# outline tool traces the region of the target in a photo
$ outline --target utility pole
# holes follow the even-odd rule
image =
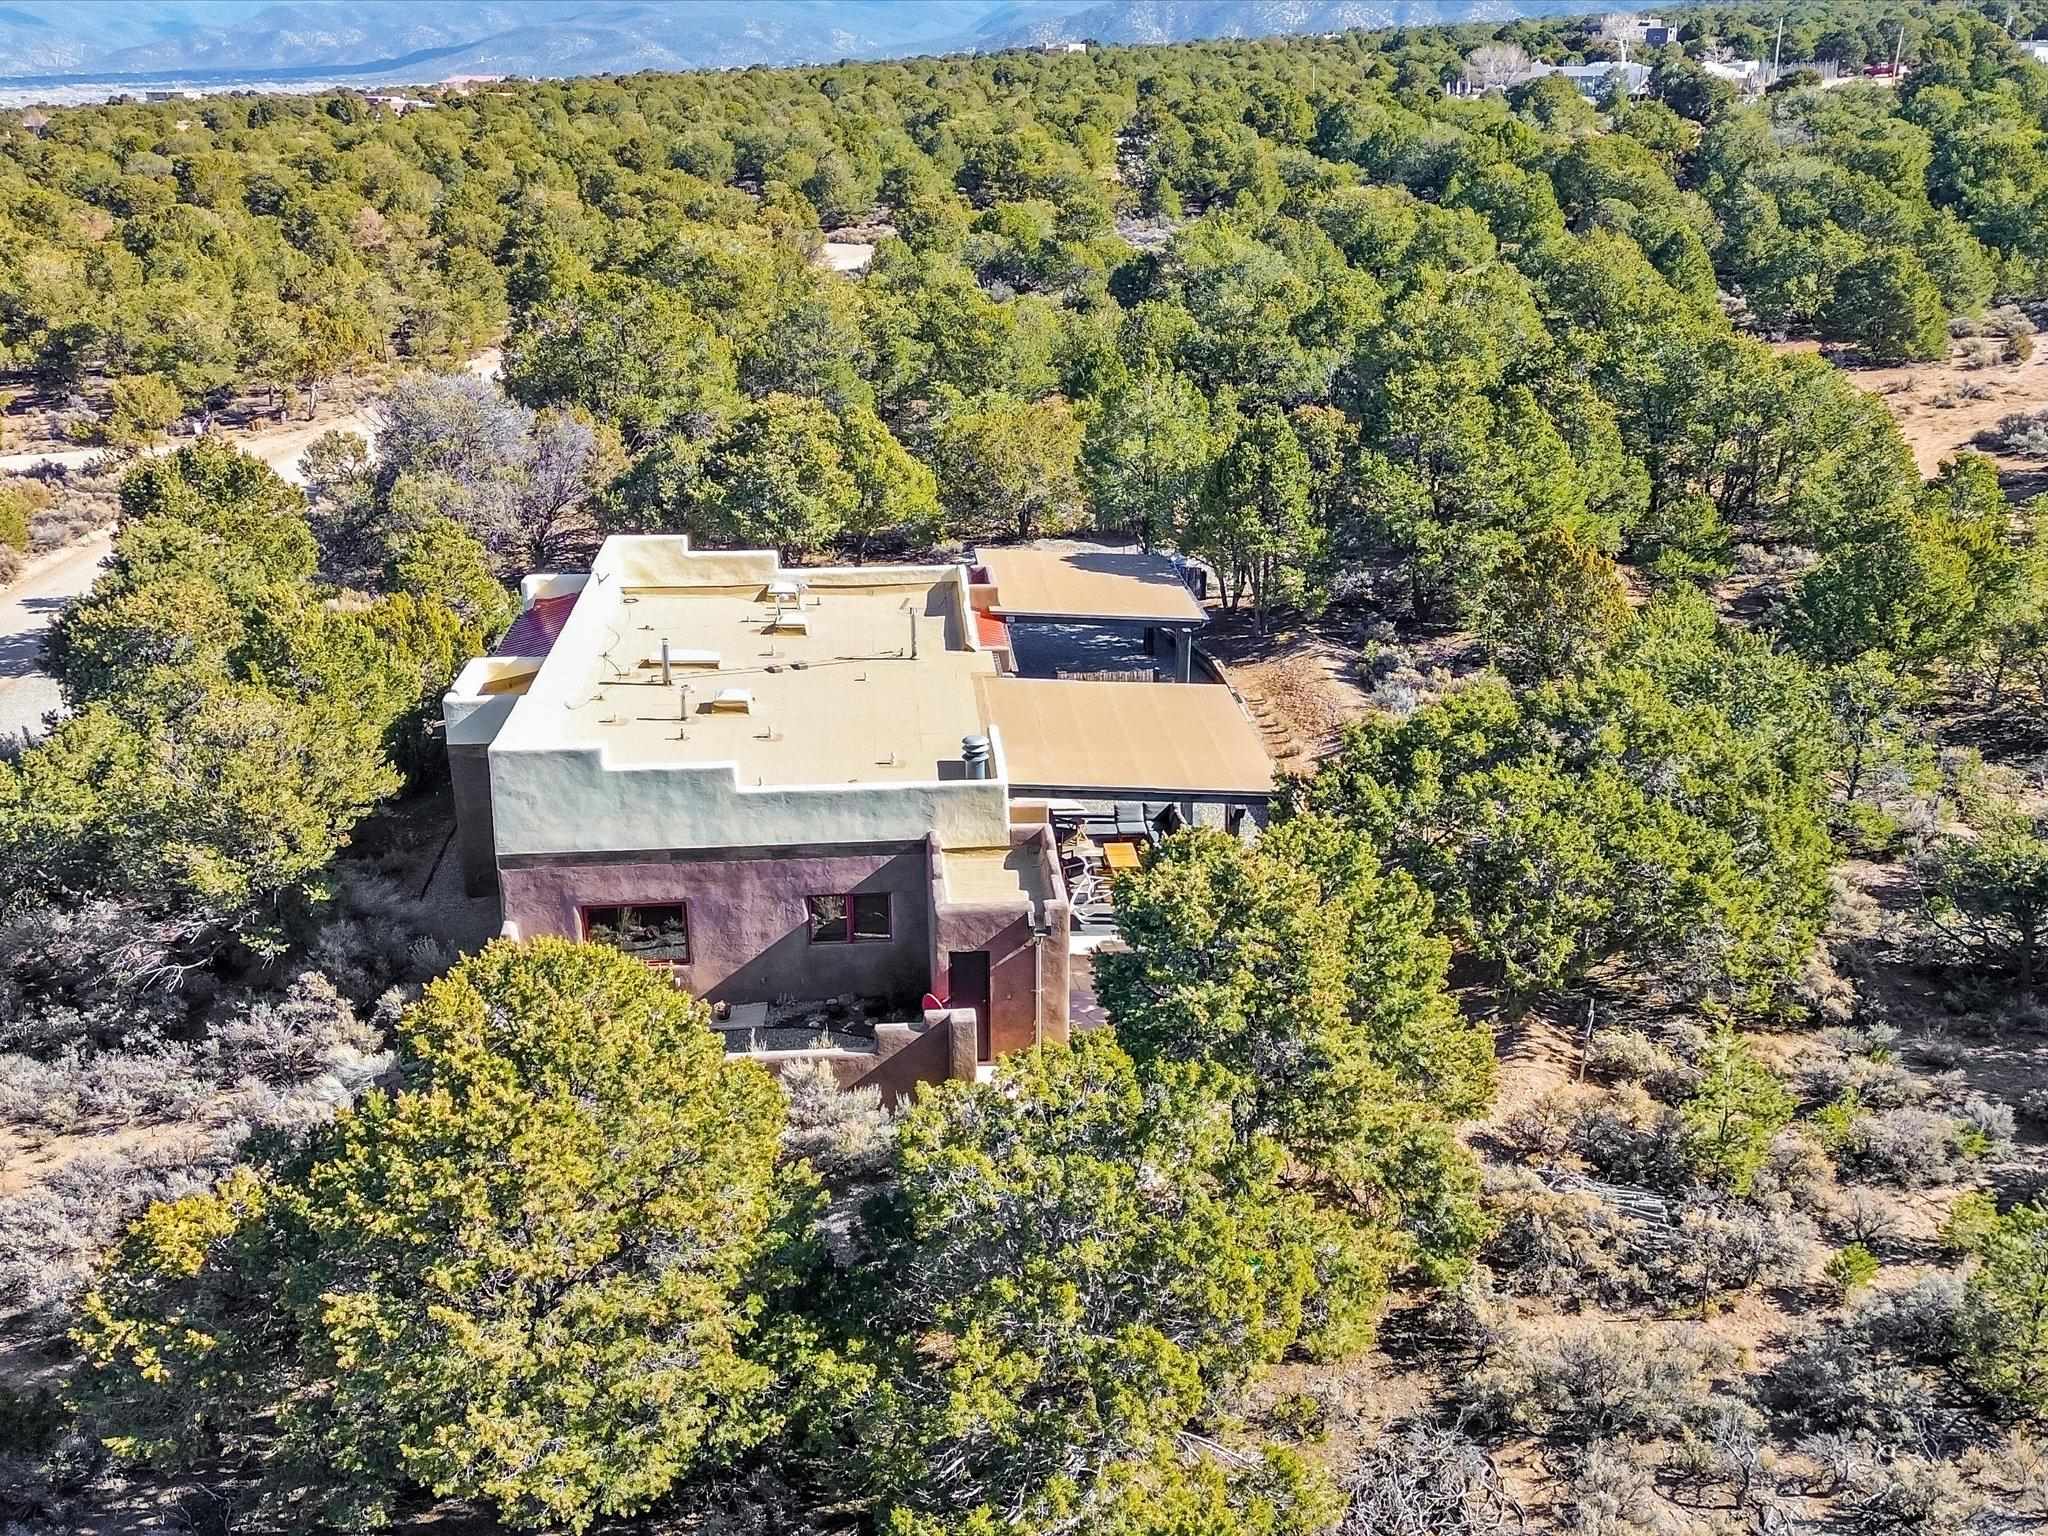
[[[1903,32],[1903,22],[1901,22],[1895,37],[1895,49],[1892,76],[1894,87],[1899,83],[1902,64]]]
[[[1775,83],[1781,71],[1782,55],[1782,45],[1784,26],[1784,18],[1782,14],[1779,20],[1774,48],[1770,83]]]

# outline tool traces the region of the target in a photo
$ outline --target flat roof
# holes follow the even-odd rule
[[[1047,898],[1041,856],[1037,845],[1027,844],[1007,847],[947,848],[940,853],[947,900],[968,905],[997,906],[1027,902],[1036,918]]]
[[[1069,546],[1026,545],[977,551],[977,563],[985,568],[996,591],[992,610],[1004,616],[1198,625],[1207,621],[1202,606],[1185,584],[1172,557],[1157,553]]]
[[[1263,799],[1273,791],[1273,764],[1257,731],[1225,686],[1193,683],[1112,682],[995,677],[978,682],[982,705],[1002,736],[1011,791],[1075,795],[1079,797]]]
[[[764,584],[682,588],[624,588],[590,684],[552,718],[551,734],[559,745],[601,744],[616,765],[731,763],[741,786],[933,781],[958,774],[963,737],[986,733],[974,680],[996,672],[993,656],[964,646],[951,578],[879,576],[867,584],[808,582],[799,604],[767,599]],[[670,682],[662,685],[659,658],[663,638],[670,642]],[[564,658],[558,645],[549,665]]]

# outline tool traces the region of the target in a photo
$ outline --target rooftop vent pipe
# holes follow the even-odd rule
[[[962,738],[962,754],[966,777],[971,780],[988,780],[992,775],[992,748],[988,738],[980,735],[969,735]]]
[[[668,640],[665,636],[661,641],[660,652],[661,682],[664,687],[671,684],[670,646]]]

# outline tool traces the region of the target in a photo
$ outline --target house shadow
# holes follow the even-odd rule
[[[42,669],[42,654],[49,623],[68,605],[68,599],[60,597],[34,597],[20,600],[19,606],[29,614],[44,621],[0,638],[0,677],[25,677]]]

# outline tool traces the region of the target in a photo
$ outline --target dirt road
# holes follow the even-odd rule
[[[38,668],[43,631],[68,601],[90,587],[111,544],[112,530],[103,530],[79,544],[37,558],[16,582],[0,591],[0,735],[40,734],[43,715],[60,704],[56,683]],[[330,429],[359,432],[374,443],[377,427],[368,407],[339,418],[238,436],[236,443],[294,485],[303,481],[297,462],[312,441]],[[77,468],[96,456],[100,449],[78,449],[0,456],[0,473],[21,472],[49,462]],[[482,377],[497,378],[501,353],[494,347],[471,360],[466,369]],[[175,441],[160,446],[159,452],[178,446]]]
[[[298,462],[308,446],[322,434],[334,430],[355,432],[374,443],[378,429],[371,407],[367,407],[323,421],[276,427],[232,437],[244,451],[259,459],[289,483],[304,483]],[[56,450],[43,450],[0,456],[0,474],[26,472],[48,464],[79,469],[104,451],[98,447]],[[486,378],[497,379],[501,365],[501,350],[492,347],[465,364],[466,371]],[[186,439],[173,439],[159,443],[150,452],[172,451]]]
[[[40,645],[49,623],[73,597],[89,588],[111,544],[112,530],[102,530],[81,543],[33,560],[21,578],[0,593],[0,735],[40,734],[43,714],[60,706],[57,683],[39,669]]]

